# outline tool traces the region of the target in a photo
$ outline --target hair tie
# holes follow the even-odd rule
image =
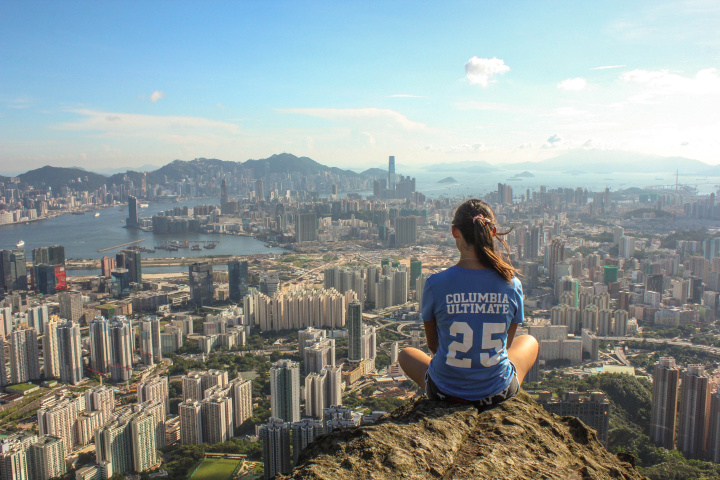
[[[487,224],[491,222],[490,221],[488,218],[481,214],[479,214],[472,218],[474,223],[476,220],[480,220],[483,224]]]

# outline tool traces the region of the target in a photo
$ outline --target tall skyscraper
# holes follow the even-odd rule
[[[262,179],[257,179],[255,183],[255,195],[258,200],[261,201],[265,200],[264,183]]]
[[[110,323],[108,328],[110,348],[110,366],[111,381],[116,382],[126,382],[131,378],[132,372],[133,333],[130,322],[122,317],[115,317],[116,319]]]
[[[49,323],[46,326],[45,333],[43,337],[43,356],[45,377],[50,378],[59,379],[60,377],[59,352],[58,329],[60,322],[57,316],[52,316]]]
[[[552,243],[546,246],[545,266],[549,272],[549,277],[554,283],[557,279],[556,268],[556,264],[565,260],[565,243],[558,239],[553,239]]]
[[[397,245],[413,245],[417,243],[417,217],[413,216],[409,216],[407,217],[397,217],[395,220],[395,239]]]
[[[0,387],[4,387],[8,384],[7,369],[8,362],[5,356],[5,339],[4,335],[0,335]]]
[[[243,380],[240,376],[232,381],[230,383],[233,404],[234,424],[236,428],[241,426],[245,421],[251,418],[253,413],[252,390],[252,382],[249,380]]]
[[[169,409],[169,400],[168,377],[164,376],[153,376],[139,383],[137,389],[138,403],[150,402],[155,403],[163,403],[168,411]]]
[[[417,286],[416,283],[418,278],[422,273],[422,261],[418,259],[412,258],[410,261],[410,288],[415,291]]]
[[[711,385],[703,365],[688,365],[687,370],[683,372],[680,391],[680,395],[677,448],[688,458],[697,459],[703,459],[705,454],[705,447],[707,436],[707,426],[710,402]]]
[[[388,169],[388,175],[387,188],[390,190],[394,190],[396,181],[395,156],[389,156]]]
[[[111,363],[111,348],[109,330],[110,321],[101,316],[97,316],[90,322],[89,329],[89,335],[91,358],[91,369],[104,374],[109,372],[109,366]]]
[[[132,448],[133,470],[136,472],[142,472],[147,471],[157,464],[157,457],[156,453],[157,449],[155,419],[143,411],[133,415],[130,421],[130,427]]]
[[[29,458],[31,466],[32,480],[48,480],[61,477],[65,474],[66,468],[64,444],[61,438],[53,436],[41,436],[36,443],[31,444],[28,450]]]
[[[720,463],[720,391],[716,391],[711,395],[710,406],[710,412],[708,426],[708,437],[706,453],[707,459],[715,463]]]
[[[675,449],[675,437],[678,391],[678,386],[680,374],[680,369],[676,366],[675,359],[671,357],[661,357],[659,362],[655,366],[653,377],[653,390],[651,414],[650,435],[651,440],[657,445],[670,450]]]
[[[317,215],[314,213],[299,213],[295,215],[295,222],[296,242],[304,242],[317,241],[318,235]]]
[[[112,271],[117,267],[116,263],[116,259],[112,257],[103,256],[101,260],[101,275],[105,277],[110,277]]]
[[[126,416],[107,424],[101,428],[97,429],[95,433],[95,437],[96,459],[98,463],[106,462],[113,473],[118,473],[125,474],[133,471],[133,454],[132,433],[128,423],[128,417]]]
[[[281,360],[273,364],[270,371],[271,401],[271,416],[290,422],[300,421],[300,371],[298,363],[288,360]]]
[[[291,451],[290,428],[290,424],[280,419],[271,417],[266,425],[261,426],[259,430],[259,436],[263,446],[264,478],[269,479],[274,477],[278,474],[290,472],[292,463]]]
[[[200,401],[191,399],[187,399],[178,405],[180,421],[180,440],[181,444],[195,444],[202,443],[203,434],[202,407]]]
[[[358,362],[362,360],[362,337],[363,333],[362,314],[362,305],[358,302],[351,302],[348,306],[347,322],[348,336],[348,360],[354,362]]]
[[[59,314],[60,318],[79,323],[83,313],[83,303],[82,294],[75,292],[63,292],[58,295],[59,303]]]
[[[140,284],[142,281],[141,252],[136,250],[123,250],[124,258],[124,263],[122,266],[118,265],[118,267],[126,268],[129,272],[130,282]]]
[[[228,263],[229,296],[229,297],[232,302],[241,302],[248,293],[249,276],[248,275],[248,261],[231,260]]]
[[[0,480],[30,480],[29,475],[29,464],[25,448],[21,445],[13,445],[5,449],[0,450]]]
[[[228,191],[228,186],[226,178],[223,178],[221,183],[220,192],[220,201],[221,211],[228,202],[229,200]]]
[[[37,413],[38,426],[40,435],[51,435],[62,439],[64,451],[66,455],[73,451],[76,440],[76,423],[78,419],[79,412],[79,408],[78,400],[74,397],[61,397],[59,396],[51,401],[47,401],[43,403]]]
[[[58,364],[61,382],[68,383],[74,385],[78,384],[83,378],[82,349],[80,327],[78,324],[69,320],[57,326],[57,340]]]
[[[154,365],[162,362],[162,351],[160,325],[160,319],[156,315],[141,317],[139,324],[140,352],[141,359],[145,365]]]
[[[191,297],[191,301],[195,306],[199,307],[212,304],[214,299],[213,266],[209,263],[194,263],[189,266],[189,282]]]
[[[85,404],[85,411],[97,411],[102,413],[102,419],[101,424],[109,422],[115,409],[115,400],[114,389],[106,385],[90,388],[84,392]]]
[[[128,216],[126,220],[126,227],[131,228],[138,228],[139,222],[137,201],[136,197],[132,196],[128,196]]]
[[[17,290],[26,290],[28,286],[26,258],[24,250],[0,250],[0,292],[9,292]]]
[[[22,383],[40,379],[40,368],[38,342],[36,330],[32,328],[17,328],[9,335],[10,341],[10,348],[9,348],[11,372],[10,379],[10,384]]]

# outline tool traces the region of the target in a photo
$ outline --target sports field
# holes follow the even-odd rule
[[[230,459],[223,459],[205,458],[197,469],[193,474],[190,480],[228,480],[235,469],[242,460]]]

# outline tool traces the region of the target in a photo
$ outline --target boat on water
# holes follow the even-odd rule
[[[22,240],[20,240],[20,241],[16,243],[16,247],[19,248],[23,247],[25,244],[26,243]]]
[[[196,244],[191,247],[191,250],[195,251],[199,251],[202,250],[201,246],[198,244]]]
[[[204,245],[205,250],[206,249],[214,249],[216,247],[216,243],[208,243]]]
[[[99,217],[100,215],[100,213],[99,212],[95,212],[94,217]]]
[[[148,208],[149,206],[149,204],[147,203],[139,203],[138,206],[140,208]]]

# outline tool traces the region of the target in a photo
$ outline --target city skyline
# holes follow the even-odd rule
[[[4,75],[0,85],[1,170],[20,164],[29,169],[47,164],[104,169],[166,164],[173,159],[220,158],[237,162],[287,151],[338,167],[379,167],[387,155],[396,155],[400,164],[424,165],[474,160],[497,164],[542,160],[572,149],[597,148],[691,158],[718,165],[717,109],[720,104],[720,75],[716,58],[720,39],[716,30],[720,9],[714,1],[569,4],[554,2],[525,3],[523,7],[481,3],[322,5],[308,1],[295,4],[217,3],[211,8],[193,1],[164,5],[74,3],[60,6],[37,3],[6,3],[1,6]]]

